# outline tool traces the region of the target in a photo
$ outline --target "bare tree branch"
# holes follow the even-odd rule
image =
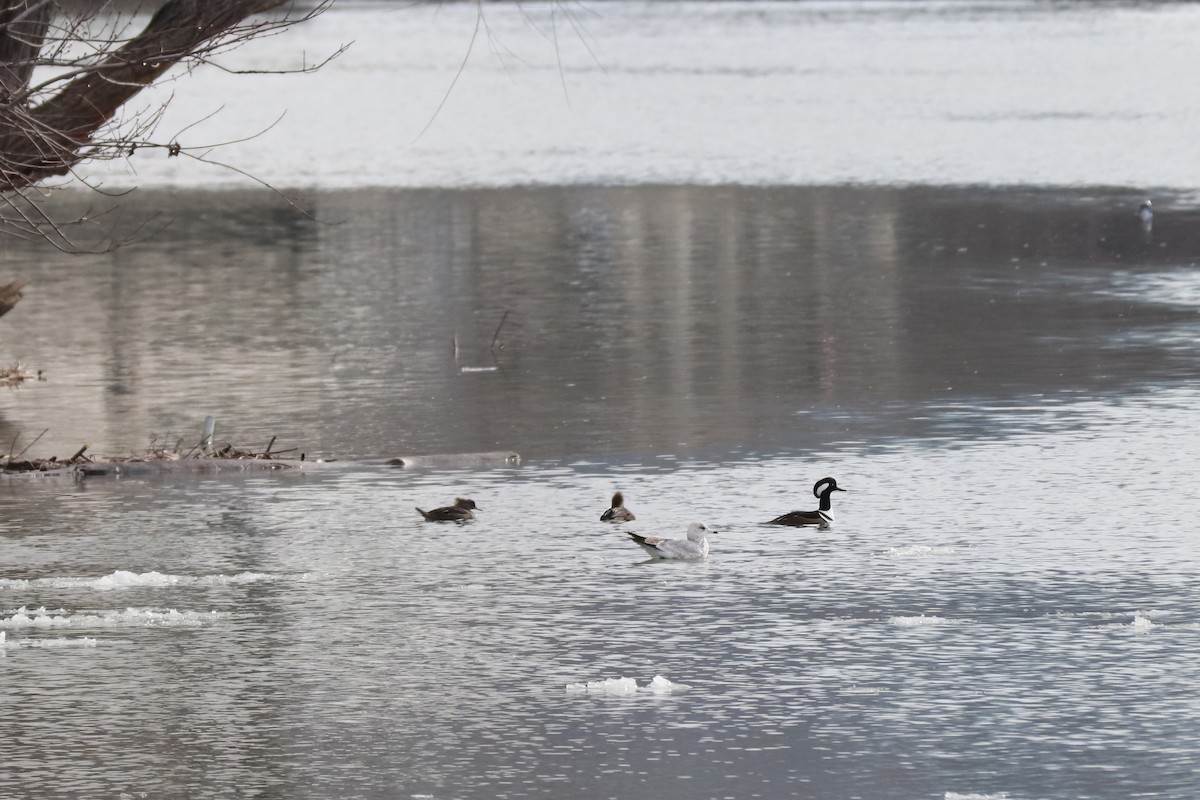
[[[140,29],[135,27],[136,16],[114,13],[107,0],[69,5],[63,0],[0,0],[0,224],[7,233],[42,237],[60,249],[74,249],[63,224],[41,212],[40,197],[29,192],[49,179],[74,175],[74,169],[81,161],[126,158],[138,149],[161,146],[172,156],[185,151],[176,138],[164,143],[153,137],[167,105],[131,111],[127,103],[156,81],[175,79],[171,69],[181,67],[184,74],[200,65],[210,65],[232,73],[265,72],[269,70],[233,70],[216,63],[213,59],[254,39],[277,34],[326,10],[333,0],[320,0],[304,8],[285,0],[166,0]],[[345,51],[345,44],[327,58],[287,72],[310,72]],[[239,169],[188,152],[190,157],[244,173]],[[186,149],[209,150],[214,145]]]

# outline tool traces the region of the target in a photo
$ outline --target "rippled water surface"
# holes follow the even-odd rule
[[[1195,798],[1200,747],[1195,476],[1200,238],[1190,149],[1173,145],[1193,115],[1187,81],[1148,95],[1147,75],[1192,75],[1191,4],[823,3],[602,4],[588,28],[601,58],[618,53],[609,77],[562,42],[564,57],[475,64],[421,144],[392,150],[391,106],[369,127],[338,106],[286,146],[236,155],[298,193],[308,219],[265,191],[195,191],[192,173],[149,167],[102,230],[137,240],[110,253],[75,258],[5,239],[0,274],[29,281],[24,300],[0,321],[0,351],[45,377],[0,394],[0,448],[40,458],[194,447],[210,414],[222,441],[336,461],[301,471],[0,482],[0,796],[23,798],[766,798],[984,800]],[[473,25],[476,5],[417,8],[350,2],[304,30],[316,51],[355,32],[365,43],[313,79],[313,96],[357,107],[379,76],[424,87],[411,103],[422,123],[458,64],[435,62],[450,33]],[[651,562],[625,533],[679,536],[696,519],[715,529],[707,562]],[[762,521],[816,504],[809,487],[828,474],[843,486],[829,531],[772,528]],[[392,468],[385,457],[517,451],[522,463],[494,468]],[[425,523],[415,510],[473,497],[480,519],[465,525]],[[499,105],[544,138],[460,116]],[[639,519],[622,527],[597,520],[618,488]],[[402,21],[422,33],[409,48],[370,45]],[[528,23],[494,3],[487,14],[506,38]],[[270,69],[295,43],[281,36],[278,50],[238,52]],[[1146,185],[1158,186],[1151,228],[1135,216]],[[980,188],[1007,180],[1115,188]],[[729,185],[587,186],[605,180]],[[1141,46],[1154,50],[1153,69],[1128,69]],[[181,98],[209,97],[202,71]],[[874,186],[764,186],[838,180]],[[58,199],[64,216],[96,199]],[[535,95],[545,117],[514,113]],[[565,81],[573,122],[558,118]],[[770,125],[748,109],[776,108]]]
[[[630,468],[535,464],[500,471],[417,473],[368,469],[303,476],[10,487],[3,495],[8,570],[3,580],[5,781],[37,796],[80,795],[355,797],[933,797],[1190,796],[1197,748],[1194,503],[1176,484],[1196,460],[1189,395],[1088,407],[1092,425],[992,442],[946,441],[837,448],[796,457]],[[675,533],[697,517],[719,530],[706,563],[649,562],[620,530],[596,521],[612,486],[622,487],[639,517],[629,530]],[[827,533],[757,525],[776,512],[803,505],[807,482],[828,471],[841,477],[837,525]],[[465,492],[485,509],[469,526],[426,524],[411,510]],[[657,675],[671,682],[668,689],[646,688]]]
[[[26,300],[3,322],[27,325],[29,357],[48,377],[3,395],[3,435],[27,438],[40,420],[52,428],[32,451],[143,449],[151,433],[196,439],[202,415],[213,414],[227,437],[345,458],[502,449],[523,453],[522,465],[493,469],[399,469],[360,463],[300,474],[18,481],[0,487],[5,570],[0,580],[5,686],[0,726],[9,748],[0,776],[26,796],[533,797],[1192,797],[1197,750],[1195,501],[1189,488],[1196,458],[1194,212],[1181,207],[1143,232],[1124,194],[929,190],[645,189],[319,194],[320,207],[351,222],[298,227],[235,195],[175,197],[225,238],[209,245],[186,219],[172,236],[88,261],[44,261]],[[623,531],[597,520],[618,487],[639,516],[631,531],[678,536],[693,519],[717,528],[707,563],[649,562]],[[808,487],[828,473],[845,485],[832,531],[777,529],[759,523],[781,512],[814,506]],[[414,509],[472,496],[484,510],[468,525],[424,523]],[[78,328],[51,324],[88,287]],[[503,348],[488,348],[504,310]]]

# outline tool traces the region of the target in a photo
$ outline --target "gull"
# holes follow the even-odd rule
[[[628,531],[630,537],[653,557],[657,558],[691,560],[699,560],[707,558],[709,549],[706,534],[717,533],[708,528],[705,523],[696,522],[689,524],[686,539],[669,539],[660,537],[644,536]]]

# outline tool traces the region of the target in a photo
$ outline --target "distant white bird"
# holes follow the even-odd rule
[[[1152,225],[1153,219],[1153,212],[1151,200],[1146,200],[1141,205],[1139,209],[1139,216],[1144,227],[1148,228]]]
[[[707,558],[709,549],[706,534],[716,533],[703,523],[695,522],[688,525],[687,539],[668,539],[659,537],[643,536],[629,531],[630,537],[653,557],[669,559],[700,560]]]

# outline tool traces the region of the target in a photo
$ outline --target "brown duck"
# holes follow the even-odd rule
[[[618,491],[613,495],[610,508],[603,512],[600,518],[601,521],[618,522],[624,522],[636,520],[635,516],[631,511],[624,507],[624,502],[623,493]]]
[[[463,521],[475,519],[474,511],[478,508],[473,500],[465,498],[456,498],[455,504],[449,506],[441,507],[426,511],[419,508],[415,509],[428,521]]]

